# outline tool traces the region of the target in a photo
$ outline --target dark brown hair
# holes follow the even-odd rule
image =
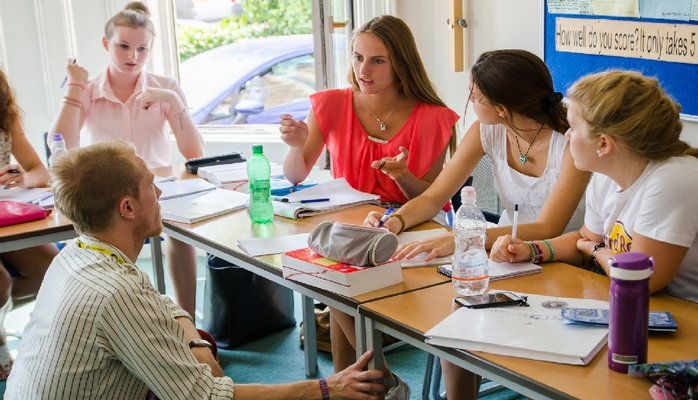
[[[566,106],[561,102],[562,98],[561,94],[555,92],[551,75],[546,65],[539,57],[525,50],[509,49],[486,52],[481,55],[471,69],[471,78],[492,106],[502,105],[509,109],[507,124],[516,129],[511,123],[512,119],[511,113],[515,113],[534,120],[540,123],[544,123],[563,134],[570,128],[566,116]]]

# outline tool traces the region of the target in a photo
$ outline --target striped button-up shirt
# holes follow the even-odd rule
[[[233,399],[233,382],[229,377],[212,378],[210,366],[197,362],[188,347],[184,329],[174,318],[189,315],[154,289],[147,275],[138,269],[121,250],[89,237],[83,236],[66,246],[54,260],[46,274],[21,342],[5,394],[5,399],[144,399],[151,388],[160,399]]]

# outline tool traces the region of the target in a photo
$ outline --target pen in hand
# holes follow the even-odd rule
[[[68,77],[68,75],[66,74],[60,86],[62,88],[63,88],[67,81]],[[72,64],[75,64],[76,62],[76,58],[73,58]]]
[[[392,214],[394,210],[391,206],[390,209],[389,207],[381,218],[379,222],[379,227],[382,227],[385,222],[389,218],[390,214]]]
[[[9,169],[5,172],[8,173],[18,174],[21,172],[17,169],[11,168],[13,169]]]
[[[515,204],[514,207],[513,221],[512,228],[512,242],[510,243],[514,244],[516,237],[517,233],[518,215],[518,204]]]

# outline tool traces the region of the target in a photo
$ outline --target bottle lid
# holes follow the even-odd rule
[[[252,148],[253,154],[259,154],[263,153],[263,145],[253,145]]]
[[[636,252],[625,252],[613,256],[609,261],[611,268],[611,278],[614,278],[626,280],[640,280],[647,279],[654,271],[654,263],[653,258],[644,253]]]
[[[64,140],[62,136],[62,134],[54,134],[53,137],[53,141],[62,141]]]
[[[474,203],[476,200],[476,192],[473,186],[466,186],[461,189],[461,202],[470,202]]]

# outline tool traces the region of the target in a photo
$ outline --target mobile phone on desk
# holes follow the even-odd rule
[[[454,298],[454,301],[463,306],[469,308],[483,308],[496,307],[525,304],[525,300],[521,297],[515,295],[509,292],[499,292],[497,293],[489,293],[477,296],[461,296]]]

